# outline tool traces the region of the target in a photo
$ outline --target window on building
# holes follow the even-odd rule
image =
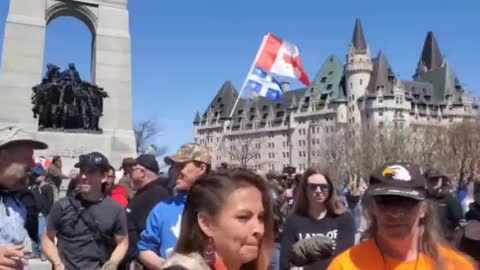
[[[326,89],[329,90],[331,90],[333,88],[333,84],[327,84],[327,85]]]
[[[325,83],[327,79],[327,77],[322,77],[320,82],[323,83]]]
[[[381,110],[378,112],[379,116],[383,116],[383,110]]]
[[[381,120],[378,124],[379,129],[380,128],[383,128],[384,126],[384,122],[382,121]]]
[[[363,80],[361,78],[360,80],[360,85],[364,84],[363,83]]]

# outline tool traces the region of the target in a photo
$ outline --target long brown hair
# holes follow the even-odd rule
[[[230,193],[239,188],[250,186],[257,188],[262,193],[262,201],[264,209],[264,233],[259,251],[259,255],[257,259],[242,266],[241,270],[267,270],[269,265],[273,246],[273,218],[271,202],[269,190],[264,179],[260,176],[250,171],[243,169],[233,169],[229,170],[222,170],[209,176],[202,178],[195,182],[188,194],[181,222],[181,232],[176,246],[175,251],[181,254],[187,254],[195,252],[202,254],[208,242],[208,238],[201,229],[198,223],[198,214],[203,212],[215,218],[220,212],[226,199]]]
[[[307,195],[307,186],[309,177],[316,174],[320,174],[324,176],[327,182],[330,187],[328,196],[325,202],[325,205],[329,214],[337,215],[342,215],[347,211],[346,207],[343,207],[339,202],[334,184],[332,180],[333,170],[332,166],[329,163],[323,162],[313,166],[309,168],[304,172],[297,188],[297,195],[294,210],[295,213],[306,216],[309,216],[309,201]]]
[[[431,201],[425,200],[426,210],[424,217],[419,222],[420,229],[419,232],[420,236],[419,239],[418,252],[421,252],[428,256],[434,263],[434,269],[441,270],[445,270],[445,265],[444,260],[440,253],[440,246],[448,247],[448,245],[440,234],[441,230],[438,223],[437,215]],[[378,231],[378,225],[373,215],[372,202],[373,198],[368,198],[366,203],[368,220],[369,225],[365,233],[365,239],[374,239]]]

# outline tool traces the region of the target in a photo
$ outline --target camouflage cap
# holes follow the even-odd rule
[[[182,145],[178,152],[174,155],[165,157],[165,163],[171,165],[175,163],[185,163],[191,161],[196,161],[211,165],[212,158],[208,150],[204,147],[200,145],[191,143]]]

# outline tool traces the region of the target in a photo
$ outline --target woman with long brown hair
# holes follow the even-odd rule
[[[169,270],[177,269],[200,270],[267,270],[270,261],[273,243],[272,210],[269,191],[263,178],[249,171],[240,169],[225,170],[198,180],[192,187],[187,198],[182,218],[180,234],[174,253],[162,268]]]
[[[455,269],[470,270],[476,269],[474,264],[468,259],[445,244],[439,234],[435,216],[430,203],[426,200],[425,179],[417,165],[405,162],[385,164],[374,171],[370,177],[370,185],[367,191],[367,209],[369,216],[369,227],[367,240],[336,257],[328,269],[333,270],[351,269],[412,270],[451,270]]]
[[[293,213],[287,218],[281,240],[280,269],[285,270],[294,267],[302,267],[305,269],[312,269],[321,270],[326,269],[333,257],[337,254],[351,247],[354,243],[355,227],[353,218],[350,212],[344,207],[338,201],[332,177],[333,173],[332,166],[327,163],[322,163],[306,170],[297,188],[297,195]]]

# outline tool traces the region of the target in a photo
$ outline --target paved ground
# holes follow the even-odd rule
[[[43,262],[39,259],[33,259],[29,260],[29,265],[23,270],[51,270],[52,268],[51,264],[47,261]]]

